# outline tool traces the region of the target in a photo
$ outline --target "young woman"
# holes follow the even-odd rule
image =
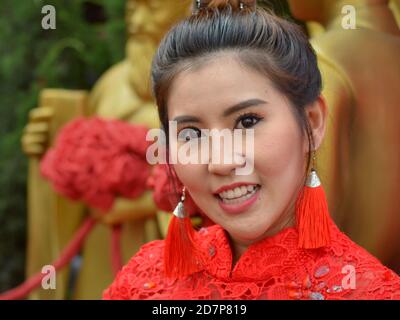
[[[149,242],[131,259],[104,294],[104,299],[400,299],[400,278],[340,231],[329,216],[323,190],[315,170],[316,152],[324,137],[328,109],[320,95],[321,79],[315,55],[306,38],[296,25],[257,8],[254,1],[213,0],[209,1],[196,1],[193,15],[175,26],[164,38],[154,59],[152,71],[153,87],[163,128],[168,132],[169,121],[176,123],[178,135],[186,138],[178,140],[178,146],[204,140],[204,129],[229,130],[252,129],[254,148],[248,152],[236,154],[241,161],[222,161],[226,154],[222,152],[219,161],[210,160],[205,164],[183,164],[178,162],[169,166],[184,187],[166,239]],[[215,225],[194,232],[184,211],[185,199],[188,195],[200,209]],[[254,165],[250,174],[238,175],[237,170],[249,163]]]

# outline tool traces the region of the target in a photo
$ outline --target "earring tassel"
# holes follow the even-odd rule
[[[296,204],[297,219],[297,227],[299,234],[299,247],[306,249],[313,249],[329,245],[330,243],[330,229],[329,231],[330,217],[326,196],[323,188],[315,170],[313,168],[310,174]]]
[[[164,264],[165,274],[167,277],[174,278],[180,278],[193,273],[198,270],[197,250],[194,239],[195,233],[192,223],[189,217],[185,214],[184,209],[183,201],[180,201],[174,211],[172,219],[169,225],[168,231],[165,242]]]

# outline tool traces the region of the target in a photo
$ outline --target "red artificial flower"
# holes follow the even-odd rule
[[[157,207],[162,210],[168,212],[173,211],[180,199],[182,193],[183,185],[177,177],[173,170],[170,170],[166,164],[159,164],[154,167],[152,172],[148,179],[147,186],[153,189],[153,198]],[[188,192],[186,192],[185,199],[185,210],[191,215],[199,214],[202,212],[200,210],[193,201]]]
[[[147,179],[150,173],[151,167],[146,160],[146,151],[149,144],[146,140],[147,128],[137,125],[133,125],[117,120],[106,120],[98,118],[79,118],[66,125],[59,133],[55,146],[47,152],[41,163],[41,173],[50,180],[56,191],[73,200],[83,201],[89,205],[107,211],[111,208],[116,197],[120,196],[128,198],[135,198],[139,196],[145,191]]]

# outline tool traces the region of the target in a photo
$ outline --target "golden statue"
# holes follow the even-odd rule
[[[400,265],[394,258],[400,256],[399,241],[396,234],[400,228],[400,216],[398,212],[397,193],[400,189],[400,150],[398,145],[400,113],[398,109],[400,77],[399,58],[400,54],[399,31],[394,15],[399,16],[399,0],[392,0],[389,7],[386,0],[290,0],[292,15],[307,22],[314,47],[317,52],[324,82],[324,92],[331,114],[327,137],[318,158],[335,220],[358,242],[395,269]],[[30,298],[64,299],[69,297],[77,299],[95,299],[100,297],[102,291],[113,279],[109,258],[110,226],[123,223],[122,247],[124,261],[130,258],[143,243],[164,235],[169,217],[156,211],[149,191],[137,200],[117,199],[113,208],[104,218],[100,218],[95,211],[80,203],[70,201],[55,193],[46,181],[40,176],[38,167],[41,156],[53,142],[60,127],[80,115],[95,116],[144,124],[150,127],[158,127],[158,116],[149,88],[150,61],[160,39],[173,23],[189,13],[191,1],[161,0],[127,0],[126,20],[128,32],[126,59],[109,69],[97,83],[91,92],[46,89],[42,92],[38,108],[33,109],[22,140],[24,151],[30,156],[28,185],[29,191],[29,219],[27,275],[37,272],[45,265],[53,261],[68,242],[84,217],[90,214],[101,219],[102,223],[97,225],[88,238],[82,251],[83,262],[78,274],[72,296],[67,296],[71,268],[66,268],[57,274],[57,290],[36,290]],[[348,13],[341,13],[344,5],[352,5],[356,13],[356,29],[344,29],[342,24]]]
[[[38,289],[31,294],[31,299],[97,299],[101,297],[102,291],[114,278],[110,263],[109,251],[110,243],[110,226],[123,223],[121,242],[124,263],[146,242],[160,237],[165,233],[169,216],[158,212],[153,202],[151,192],[147,192],[137,200],[117,199],[111,211],[101,218],[97,212],[81,203],[71,201],[54,192],[48,182],[43,179],[39,172],[40,158],[53,143],[59,129],[70,120],[82,115],[124,120],[130,123],[144,124],[151,128],[159,126],[156,107],[151,96],[149,79],[151,60],[157,46],[164,33],[178,20],[188,14],[191,2],[187,0],[178,3],[174,0],[127,0],[126,13],[126,21],[128,32],[128,39],[126,47],[126,59],[112,67],[101,77],[91,92],[47,89],[41,93],[39,107],[32,110],[29,122],[25,129],[22,144],[25,153],[30,156],[28,184],[28,239],[27,276],[37,272],[57,258],[80,224],[83,218],[89,214],[101,220],[94,228],[86,240],[81,254],[82,262],[75,283],[68,283],[75,272],[75,268],[65,268],[57,274],[56,290],[48,290]],[[67,286],[73,287],[72,294]]]
[[[400,228],[400,203],[398,194],[400,190],[400,146],[398,142],[400,135],[400,89],[400,31],[394,16],[397,0],[389,8],[387,0],[348,0],[344,1],[322,0],[288,0],[294,17],[304,21],[314,21],[322,25],[324,31],[315,33],[311,40],[318,57],[323,80],[323,94],[329,107],[330,117],[328,124],[327,137],[318,154],[333,216],[337,222],[352,239],[378,257],[386,264],[396,270],[400,270],[400,239],[398,235]]]
[[[389,2],[389,6],[391,9],[394,15],[398,25],[400,28],[400,0],[390,0]]]

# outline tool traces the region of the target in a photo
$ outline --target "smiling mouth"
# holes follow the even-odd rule
[[[230,205],[239,204],[247,200],[253,196],[261,187],[258,183],[253,185],[245,185],[233,188],[234,189],[226,190],[217,194],[216,195],[217,198],[225,204]]]

